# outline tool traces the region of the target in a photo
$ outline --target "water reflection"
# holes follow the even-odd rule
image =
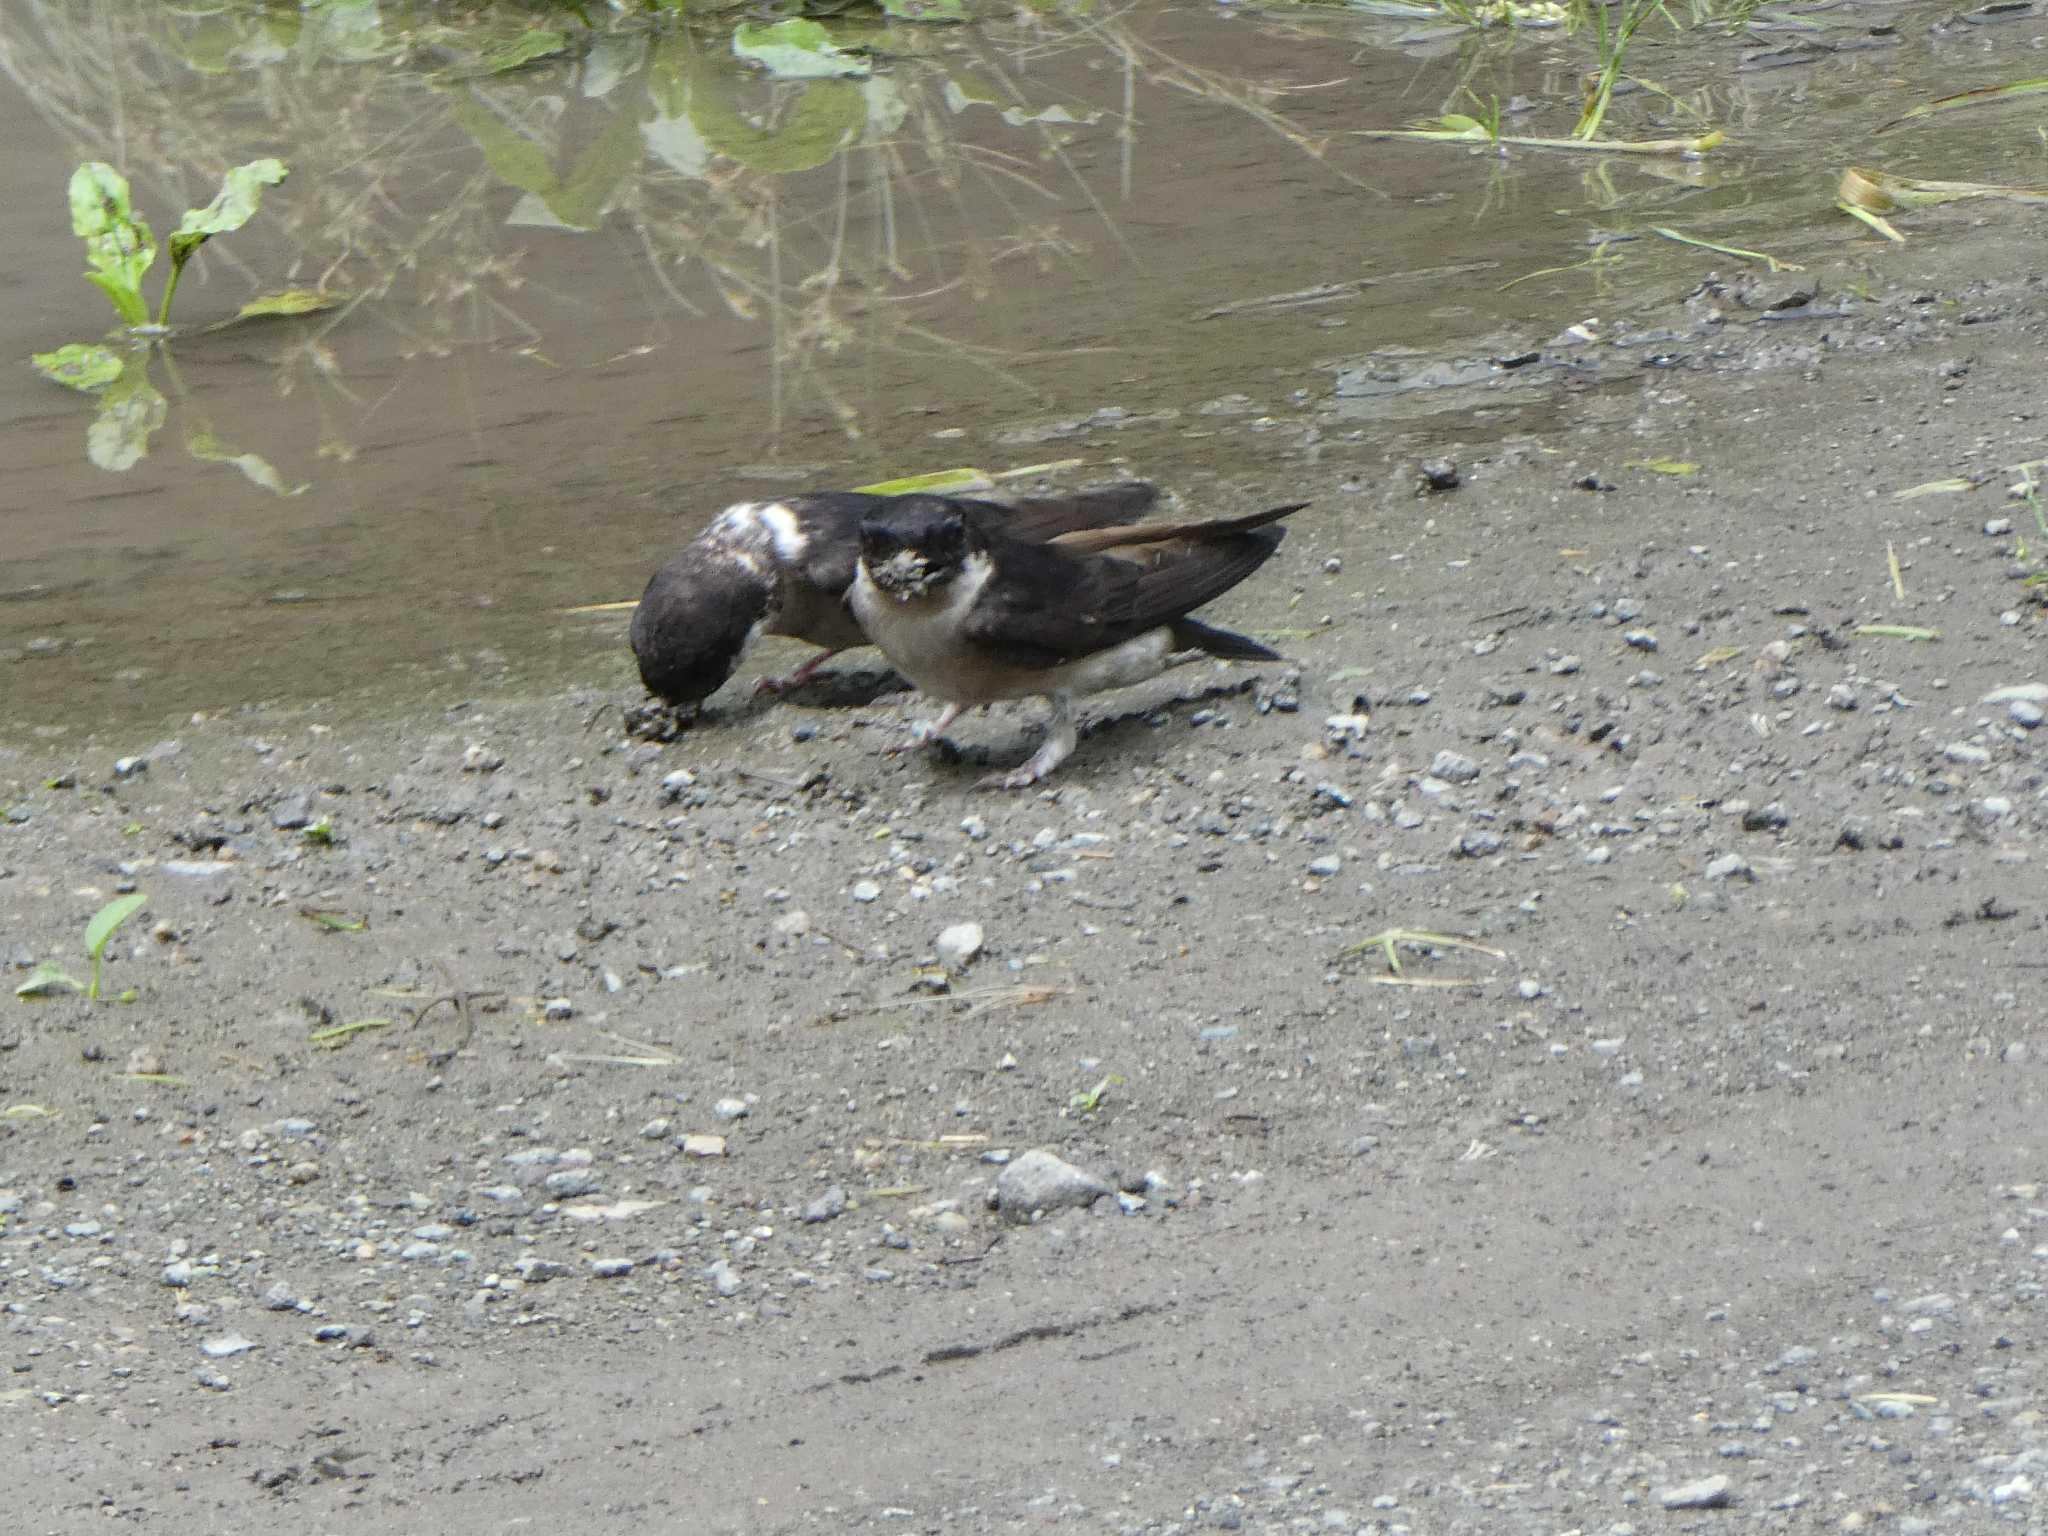
[[[1806,173],[1797,165],[1759,176],[1748,161],[1590,161],[1365,143],[1356,132],[1484,103],[1554,134],[1570,123],[1582,61],[1554,32],[1444,30],[1363,12],[1031,4],[954,27],[833,21],[838,39],[870,49],[867,77],[775,80],[733,58],[730,29],[611,20],[536,47],[531,12],[333,0],[306,8],[218,2],[201,13],[122,0],[16,0],[0,13],[6,224],[0,266],[21,294],[0,312],[0,346],[23,358],[103,322],[63,218],[63,181],[80,159],[117,163],[150,209],[202,203],[230,165],[273,154],[291,167],[255,221],[197,257],[178,299],[180,331],[110,397],[124,432],[88,462],[93,405],[13,369],[0,383],[0,430],[18,462],[0,652],[38,658],[8,670],[12,723],[66,711],[63,701],[119,681],[140,709],[179,709],[613,649],[616,635],[536,617],[636,589],[659,555],[724,498],[799,481],[858,483],[940,466],[1081,455],[1183,480],[1219,474],[1269,487],[1315,433],[1288,424],[1346,353],[1444,348],[1512,326],[1556,329],[1626,269],[1684,270],[1697,254],[1637,245],[1588,263],[1602,229],[1685,218],[1734,245],[1763,243],[1739,223]],[[1680,133],[1782,113],[1772,94],[1663,59],[1656,91],[1615,98],[1631,132]],[[217,329],[250,295],[288,288],[348,296],[335,309]],[[157,451],[132,454],[132,431],[155,424]]]

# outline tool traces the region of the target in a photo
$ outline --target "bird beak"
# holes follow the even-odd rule
[[[881,562],[868,564],[869,577],[879,589],[906,603],[927,593],[935,582],[937,575],[929,566],[921,552],[906,548],[897,551]]]

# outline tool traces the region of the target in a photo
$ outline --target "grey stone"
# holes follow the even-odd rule
[[[1739,854],[1730,853],[1715,858],[1706,865],[1704,872],[1707,879],[1716,880],[1741,879],[1754,882],[1756,878],[1755,872],[1748,862]]]
[[[278,802],[272,810],[271,819],[273,826],[280,830],[297,830],[309,826],[313,820],[313,796],[307,792],[300,792],[288,796]]]
[[[1438,752],[1432,760],[1429,770],[1431,776],[1453,783],[1470,783],[1479,777],[1481,770],[1477,762],[1467,756],[1447,749]]]
[[[1035,1212],[1086,1206],[1113,1192],[1108,1182],[1062,1159],[1044,1148],[1034,1148],[1016,1157],[997,1178],[995,1192],[998,1209],[1011,1221],[1028,1221]]]
[[[721,1257],[706,1267],[702,1273],[712,1284],[715,1291],[722,1297],[732,1297],[743,1287],[743,1280],[726,1259]]]
[[[1731,1480],[1724,1474],[1717,1475],[1662,1490],[1658,1495],[1660,1504],[1667,1509],[1699,1509],[1724,1507],[1731,1497]]]
[[[985,944],[985,934],[981,925],[971,922],[949,925],[938,936],[935,947],[940,962],[950,971],[960,970],[980,954]]]
[[[802,1210],[801,1219],[806,1223],[816,1224],[832,1220],[845,1212],[849,1204],[848,1197],[843,1187],[835,1184],[807,1204]]]

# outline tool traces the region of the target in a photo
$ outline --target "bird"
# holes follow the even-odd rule
[[[865,517],[860,528],[860,559],[848,602],[863,631],[900,673],[944,707],[936,720],[913,728],[913,743],[934,740],[970,705],[1033,695],[1049,696],[1053,714],[1045,741],[1018,770],[985,778],[982,785],[1016,789],[1039,782],[1072,753],[1078,740],[1072,709],[1073,696],[1144,681],[1164,670],[1176,653],[1194,651],[1229,659],[1278,661],[1278,653],[1250,638],[1192,619],[1188,614],[1240,582],[1270,558],[1285,536],[1280,521],[1308,504],[1295,503],[1236,518],[1089,528],[1028,543],[954,497],[923,494],[899,497]]]
[[[647,691],[669,705],[696,706],[726,683],[751,645],[764,633],[796,637],[822,648],[787,677],[762,679],[755,693],[779,693],[807,682],[832,655],[869,643],[845,602],[855,574],[862,520],[886,514],[902,498],[860,491],[818,491],[767,501],[743,501],[731,505],[654,574],[634,612],[630,640]],[[1009,504],[951,497],[965,515],[1003,525],[1018,542],[1038,541],[1070,531],[1123,522],[1142,514],[1158,497],[1155,485],[1129,480],[1064,495],[1024,498]]]

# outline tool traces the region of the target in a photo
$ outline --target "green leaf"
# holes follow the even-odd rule
[[[263,187],[279,184],[287,175],[286,165],[276,158],[264,158],[230,169],[217,196],[203,209],[187,210],[178,230],[170,237],[169,248],[174,266],[182,266],[193,250],[213,235],[240,229],[259,208]]]
[[[68,185],[73,232],[85,241],[90,270],[85,276],[106,294],[125,324],[146,325],[149,317],[140,292],[141,281],[156,258],[157,246],[147,223],[133,215],[128,184],[118,171],[101,162],[88,162],[77,167]]]
[[[137,892],[118,897],[104,905],[89,921],[84,936],[86,950],[89,957],[97,959],[115,932],[131,917],[146,904],[147,898],[144,893]]]
[[[285,485],[278,471],[263,456],[250,452],[240,452],[224,444],[208,429],[201,428],[188,431],[185,444],[188,452],[200,461],[229,464],[241,471],[252,483],[281,497],[295,496],[309,489],[310,485],[304,483],[289,487]]]
[[[466,99],[453,106],[450,116],[483,150],[491,171],[509,185],[545,198],[557,188],[557,178],[545,153],[533,142],[523,137],[473,99]]]
[[[104,388],[122,375],[124,360],[109,348],[95,344],[73,343],[51,352],[34,354],[31,360],[36,369],[53,382],[84,392],[93,392]]]
[[[96,416],[88,431],[88,458],[98,468],[115,472],[126,471],[148,453],[150,439],[164,423],[169,405],[149,377],[147,357],[135,356],[126,360],[121,375],[103,392]]]
[[[856,487],[859,492],[876,495],[891,496],[915,493],[959,494],[989,490],[995,481],[982,470],[964,467],[911,476]]]
[[[963,0],[876,0],[880,8],[891,19],[913,22],[934,23],[962,23],[970,19]]]
[[[558,55],[568,50],[570,44],[565,34],[549,28],[530,28],[519,36],[485,51],[477,63],[482,74],[499,74],[518,69],[537,60]]]
[[[822,24],[805,18],[794,18],[769,25],[743,22],[734,31],[731,51],[740,58],[760,65],[779,78],[807,78],[841,76],[866,76],[872,69],[867,59],[840,49]]]
[[[24,999],[51,996],[63,991],[82,992],[86,990],[84,984],[71,977],[53,962],[45,961],[35,967],[27,978],[16,987],[15,995]]]
[[[615,193],[639,163],[644,153],[639,124],[630,113],[613,114],[606,127],[579,157],[555,190],[542,195],[551,213],[571,228],[596,229]]]
[[[825,164],[848,145],[858,141],[866,124],[867,110],[861,87],[845,81],[817,80],[804,87],[794,104],[772,128],[755,128],[741,117],[732,99],[732,78],[705,73],[695,76],[689,103],[689,117],[707,147],[758,171],[787,174]]]
[[[236,321],[269,316],[295,316],[318,312],[335,307],[347,301],[352,295],[332,291],[308,289],[291,289],[263,295],[245,302],[232,318]]]

